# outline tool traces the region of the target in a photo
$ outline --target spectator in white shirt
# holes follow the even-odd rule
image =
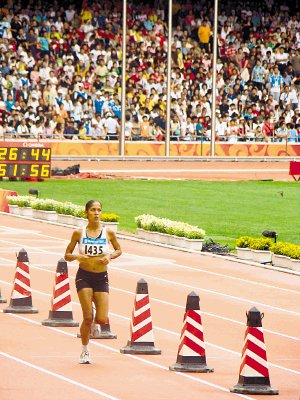
[[[17,132],[16,130],[17,136],[19,138],[29,138],[30,136],[30,132],[28,126],[27,126],[25,118],[23,118],[17,128]]]
[[[105,116],[104,126],[106,134],[106,140],[117,140],[120,128],[120,126],[116,118],[115,119],[109,111]]]

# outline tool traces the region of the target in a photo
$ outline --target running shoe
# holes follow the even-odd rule
[[[82,354],[81,352],[79,363],[82,364],[91,364],[91,359],[90,355],[88,351],[82,351]]]
[[[94,324],[92,324],[91,333],[91,337],[94,338],[98,338],[100,336],[101,332],[101,328],[99,324],[92,323]]]

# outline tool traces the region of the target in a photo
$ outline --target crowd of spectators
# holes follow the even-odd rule
[[[35,138],[46,139],[101,140],[118,139],[121,127],[122,1],[85,2],[79,5],[71,1],[61,6],[59,2],[9,1],[0,10],[0,138]],[[233,143],[239,141],[300,141],[300,15],[291,4],[272,0],[239,2],[230,0],[221,5],[218,20],[218,44],[216,70],[216,140]],[[214,12],[212,1],[173,0],[172,67],[170,88],[171,102],[171,115],[170,128],[171,140],[200,141],[211,139],[213,22]],[[126,140],[164,140],[166,128],[168,9],[165,1],[156,0],[145,3],[128,1],[125,133]]]

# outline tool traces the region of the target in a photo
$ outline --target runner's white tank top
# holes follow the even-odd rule
[[[86,227],[82,229],[82,233],[79,245],[79,252],[80,254],[84,254],[90,256],[94,256],[105,255],[109,254],[109,244],[107,238],[106,232],[106,228],[104,225],[101,232],[99,236],[95,238],[89,238],[86,231]]]

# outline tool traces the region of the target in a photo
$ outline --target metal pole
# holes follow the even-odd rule
[[[167,61],[167,90],[166,113],[166,122],[165,145],[165,153],[166,157],[170,157],[170,109],[171,101],[170,103],[171,69],[171,57],[172,35],[172,0],[169,0],[168,21],[168,38]]]
[[[212,80],[212,107],[211,112],[212,116],[211,121],[211,156],[214,157],[215,155],[215,129],[216,117],[215,119],[216,112],[215,114],[216,108],[216,74],[217,54],[217,50],[218,28],[218,0],[215,0],[214,5],[214,16],[213,39],[213,57]]]
[[[122,82],[121,115],[121,127],[119,137],[119,155],[124,157],[125,141],[125,122],[126,100],[126,47],[127,25],[127,1],[123,0],[123,22],[122,35],[123,35],[122,42]]]

